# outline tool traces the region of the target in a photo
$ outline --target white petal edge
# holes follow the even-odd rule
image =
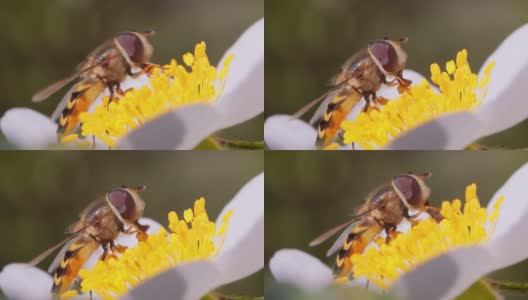
[[[214,105],[219,115],[223,117],[221,128],[229,127],[241,123],[258,115],[264,111],[264,19],[260,19],[247,29],[225,54],[218,65],[221,69],[224,60],[229,54],[234,54],[225,88],[222,95]]]
[[[526,54],[528,50],[528,24],[525,24],[509,35],[486,61],[483,65],[479,73],[479,79],[483,76],[484,69],[491,61],[495,61],[496,65],[492,71],[487,94],[484,102],[478,113],[484,124],[487,125],[485,134],[488,135],[502,131],[514,126],[519,123],[528,118],[528,101],[526,101],[526,95],[528,91],[526,84],[528,80],[528,55]]]
[[[528,253],[526,249],[528,246],[528,236],[525,229],[528,225],[528,202],[525,197],[526,184],[528,181],[528,164],[525,164],[515,172],[495,194],[488,206],[488,211],[491,211],[494,204],[500,196],[504,196],[505,199],[501,206],[500,213],[495,232],[487,246],[490,253],[494,256],[495,268],[503,268],[519,262],[528,258]]]
[[[0,129],[10,143],[22,149],[34,150],[45,149],[51,144],[57,143],[56,131],[57,125],[51,119],[44,115],[28,108],[12,108],[5,112],[4,116],[0,120]]]
[[[211,105],[207,104],[197,104],[182,107],[167,113],[145,124],[141,127],[127,135],[118,145],[118,149],[123,150],[168,150],[172,149],[179,150],[191,149],[209,135],[221,127],[221,117],[216,113]]]
[[[333,282],[332,270],[318,259],[300,250],[294,249],[282,249],[275,253],[270,260],[269,265],[270,270],[276,281],[283,283],[290,284],[294,286],[308,291],[315,292],[325,288],[331,286]]]
[[[476,246],[455,249],[443,255],[438,256],[413,270],[404,274],[392,285],[391,292],[404,299],[431,299],[444,300],[453,299],[469,287],[484,275],[492,271],[492,264],[488,263],[494,258],[482,247]]]
[[[217,225],[221,224],[221,221],[227,211],[234,210],[230,220],[226,238],[220,252],[214,262],[215,265],[222,274],[220,284],[235,281],[250,275],[262,269],[264,265],[263,256],[264,258],[264,173],[261,173],[249,181],[224,208],[216,220]]]
[[[473,113],[465,112],[461,112],[442,116],[410,131],[406,134],[391,142],[384,150],[453,150],[462,149],[482,136],[482,130],[483,126]]]
[[[51,295],[50,291],[52,284],[52,277],[46,272],[28,264],[22,263],[13,263],[5,266],[0,273],[0,287],[4,294],[10,299],[27,299],[46,300],[51,299]]]
[[[264,125],[264,139],[267,147],[273,150],[313,150],[317,134],[315,129],[307,123],[302,120],[293,118],[288,115],[274,115],[267,118]]]

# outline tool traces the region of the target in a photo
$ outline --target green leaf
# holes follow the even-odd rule
[[[476,299],[483,300],[498,300],[503,298],[484,280],[480,280],[476,282],[460,295],[455,299],[460,300],[472,300]]]

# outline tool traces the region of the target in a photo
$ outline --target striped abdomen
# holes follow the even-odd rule
[[[76,88],[72,93],[69,100],[67,102],[58,121],[57,135],[60,141],[62,136],[70,134],[74,131],[79,122],[79,117],[82,112],[86,112],[97,97],[103,92],[106,87],[100,80],[90,81],[86,80],[79,83]]]
[[[72,243],[64,254],[60,263],[54,274],[53,283],[51,290],[52,293],[59,295],[66,291],[77,277],[81,267],[95,250],[99,247],[99,244],[91,238],[80,237]]]
[[[361,94],[354,90],[346,90],[348,91],[343,91],[337,94],[328,105],[319,123],[316,143],[316,147],[320,149],[324,148],[332,143],[340,130],[341,124],[353,108],[362,98]]]
[[[366,248],[375,238],[378,234],[382,232],[383,228],[378,222],[367,220],[355,227],[348,235],[346,240],[345,240],[341,249],[337,254],[336,261],[333,272],[335,278],[348,277],[353,268],[350,258],[353,254],[360,254],[364,252]]]

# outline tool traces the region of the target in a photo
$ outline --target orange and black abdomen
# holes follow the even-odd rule
[[[341,129],[341,124],[353,108],[361,99],[361,94],[354,90],[346,90],[348,91],[343,91],[337,94],[328,105],[319,123],[316,142],[316,147],[320,149],[324,148],[332,143]]]
[[[91,238],[85,238],[81,237],[72,243],[64,254],[58,267],[55,272],[53,280],[53,285],[50,291],[54,294],[59,295],[66,291],[77,277],[81,267],[91,255],[99,246],[97,242]]]
[[[79,83],[66,104],[58,121],[57,135],[60,141],[62,136],[64,136],[73,133],[76,127],[79,123],[80,114],[87,111],[96,98],[105,90],[106,86],[99,80],[90,81],[86,80]]]
[[[336,257],[336,261],[333,272],[334,276],[336,279],[344,277],[348,278],[353,266],[350,257],[355,254],[360,254],[364,252],[366,248],[383,229],[379,223],[374,221],[366,220],[354,228],[348,235]]]

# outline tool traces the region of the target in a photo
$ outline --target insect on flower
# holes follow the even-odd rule
[[[114,99],[114,95],[122,96],[124,93],[119,84],[129,75],[135,77],[145,74],[150,75],[158,65],[149,63],[153,53],[153,48],[147,38],[153,35],[153,30],[141,32],[127,32],[121,33],[98,47],[89,54],[85,60],[78,65],[75,73],[46,87],[33,95],[32,102],[38,102],[43,101],[79,76],[80,81],[69,90],[52,114],[51,118],[58,121],[57,135],[60,142],[63,136],[71,134],[78,127],[80,114],[88,109],[97,97],[108,87],[110,95],[108,104]],[[133,69],[141,69],[134,73]]]
[[[391,40],[385,38],[370,43],[367,48],[350,57],[343,65],[340,72],[330,81],[331,89],[320,97],[310,102],[293,115],[294,119],[300,117],[316,104],[322,102],[310,121],[311,125],[318,122],[318,131],[315,144],[317,148],[324,148],[332,143],[340,131],[341,123],[360,100],[364,98],[366,103],[363,109],[366,113],[369,109],[371,102],[377,107],[386,103],[388,99],[375,95],[383,84],[390,86],[399,85],[397,90],[401,93],[410,86],[412,82],[403,78],[402,73],[407,60],[407,53],[401,48],[401,44],[406,42],[408,38],[402,38],[398,40]],[[395,78],[388,82],[389,76]]]
[[[310,242],[310,246],[315,246],[320,244],[342,229],[346,228],[327,252],[327,257],[339,250],[334,268],[334,275],[335,279],[348,278],[353,268],[349,258],[355,254],[362,254],[368,246],[383,230],[387,233],[386,241],[388,242],[398,234],[397,227],[404,219],[412,221],[422,213],[426,212],[438,222],[442,219],[439,209],[429,205],[430,188],[426,184],[424,179],[430,177],[432,173],[416,174],[409,173],[396,176],[389,182],[373,190],[366,198],[365,202],[356,209],[356,213],[350,220],[331,229]],[[415,214],[410,216],[409,210],[419,211]]]
[[[80,269],[92,254],[101,246],[103,250],[100,260],[105,260],[109,254],[121,253],[127,248],[121,245],[117,245],[113,242],[121,232],[127,234],[136,234],[137,240],[143,240],[147,238],[146,231],[149,226],[141,225],[138,221],[143,213],[145,202],[138,194],[144,190],[146,186],[140,186],[133,188],[122,187],[114,189],[107,193],[104,200],[96,201],[87,206],[80,215],[79,219],[67,228],[68,237],[56,245],[45,251],[30,262],[31,265],[36,265],[60,247],[62,248],[48,269],[50,273],[54,272],[53,285],[50,290],[54,294],[59,295],[68,290],[78,275]]]

